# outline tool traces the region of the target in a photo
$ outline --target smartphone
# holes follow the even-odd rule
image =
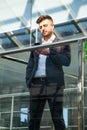
[[[38,42],[36,43],[33,44],[35,45],[40,45],[40,43]]]

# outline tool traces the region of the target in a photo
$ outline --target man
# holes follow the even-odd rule
[[[32,51],[31,52],[28,64],[26,70],[26,82],[30,92],[30,100],[29,115],[30,113],[29,120],[29,130],[39,130],[40,128],[40,124],[42,116],[43,111],[46,101],[48,101],[49,106],[55,130],[65,130],[65,125],[63,117],[63,99],[64,81],[64,73],[62,67],[63,66],[69,66],[70,64],[70,48],[67,44],[66,46],[60,46],[47,48],[39,49]],[[54,32],[54,28],[53,19],[48,15],[42,15],[37,19],[36,23],[39,25],[39,29],[43,37],[41,42],[40,44],[52,43],[55,42],[59,41],[59,40],[55,34]]]

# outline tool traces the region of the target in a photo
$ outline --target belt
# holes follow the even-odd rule
[[[34,83],[38,83],[45,82],[46,81],[46,77],[36,77],[32,79],[33,84]]]

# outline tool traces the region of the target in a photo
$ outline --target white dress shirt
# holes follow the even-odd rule
[[[35,77],[46,77],[46,57],[48,56],[40,54],[39,57],[39,59],[38,68],[36,72]],[[42,44],[51,43],[52,43],[53,39],[54,41],[55,35],[52,35],[50,39],[48,41],[44,41],[44,39],[42,39]],[[48,49],[49,49],[49,48],[48,47]]]

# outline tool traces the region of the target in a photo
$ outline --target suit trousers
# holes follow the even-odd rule
[[[63,117],[63,93],[64,87],[58,87],[57,83],[53,83],[47,84],[46,80],[45,79],[44,77],[43,79],[37,78],[39,79],[34,79],[29,90],[30,92],[30,97],[29,114],[29,130],[40,130],[40,125],[42,116],[46,102],[47,100],[48,102],[48,103],[52,119],[55,130],[65,130],[65,123]]]

